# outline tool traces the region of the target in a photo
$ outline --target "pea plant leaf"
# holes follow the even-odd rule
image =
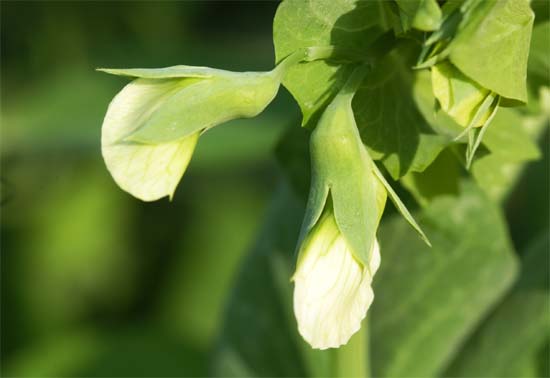
[[[429,248],[418,239],[401,219],[395,219],[383,225],[379,233],[382,258],[381,268],[374,280],[375,299],[371,311],[371,345],[377,345],[372,349],[373,376],[405,377],[416,376],[433,377],[442,371],[456,350],[512,283],[516,272],[516,260],[501,213],[473,183],[462,184],[460,196],[441,196],[433,200],[417,218],[432,242],[433,248]]]
[[[543,115],[535,114],[529,114],[508,108],[499,108],[484,136],[483,143],[486,153],[477,157],[474,161],[471,169],[472,175],[493,200],[501,200],[512,187],[520,172],[524,163],[540,158],[540,152],[536,142],[537,138],[544,129],[546,121]],[[441,111],[434,111],[435,98],[431,90],[429,73],[425,71],[416,73],[413,93],[414,99],[424,117],[438,134],[455,138],[463,129],[451,117]],[[414,182],[408,176],[406,186],[413,192],[421,189],[416,185],[413,189]],[[452,170],[451,162],[448,162],[447,167]],[[535,112],[541,112],[537,108]]]
[[[444,375],[449,376],[471,377],[488,376],[514,376],[513,372],[522,369],[522,365],[530,361],[547,340],[550,330],[550,319],[548,315],[548,309],[550,305],[548,252],[550,247],[549,242],[549,235],[547,231],[535,239],[523,255],[521,273],[519,278],[510,292],[479,328],[474,335],[466,344],[462,352],[453,362],[451,366]]]
[[[468,20],[461,25],[449,47],[449,59],[454,64],[466,75],[478,83],[504,97],[523,102],[527,101],[526,79],[525,75],[534,15],[527,0],[484,0],[476,1]]]
[[[397,179],[411,171],[422,171],[433,162],[439,153],[450,141],[447,137],[436,134],[423,117],[412,98],[412,90],[414,83],[414,77],[406,58],[395,50],[383,59],[366,79],[354,98],[354,107],[356,119],[363,140],[374,160],[380,160],[393,178]]]
[[[493,124],[488,129],[483,142],[490,153],[480,157],[474,163],[472,170],[473,176],[484,190],[495,200],[503,199],[512,187],[514,182],[518,177],[524,163],[538,159],[541,155],[536,140],[537,133],[533,136],[528,133],[526,128],[528,119],[515,110],[509,109],[500,109],[493,120]],[[538,128],[544,127],[544,123],[534,126]]]
[[[550,86],[550,54],[548,54],[548,47],[550,44],[550,21],[545,21],[535,26],[532,34],[531,45],[528,63],[528,84],[536,90],[541,86]]]
[[[357,123],[364,143],[375,160],[381,160],[394,180],[410,171],[421,171],[428,166],[447,143],[447,139],[436,134],[426,123],[411,97],[414,76],[411,71],[412,62],[407,59],[408,47],[404,53],[395,51],[376,64],[355,96],[353,104]],[[388,28],[386,2],[341,0],[335,1],[291,1],[283,2],[276,13],[274,24],[274,38],[276,57],[278,61],[297,49],[312,46],[329,46],[363,52],[367,55],[375,42]],[[339,90],[350,73],[349,65],[326,61],[317,61],[302,64],[290,69],[283,82],[297,101],[302,111],[304,125],[315,121],[332,96]]]
[[[214,364],[215,375],[224,377],[289,376],[307,376],[307,369],[301,356],[302,352],[298,343],[303,343],[298,335],[291,310],[290,277],[292,273],[293,261],[293,254],[300,227],[301,219],[305,206],[293,195],[289,187],[281,187],[276,195],[271,209],[254,247],[243,264],[241,273],[235,285],[225,313],[223,331],[215,353]],[[260,342],[260,340],[269,340],[269,342]]]
[[[278,8],[274,19],[273,36],[277,63],[298,49],[313,46],[335,46],[339,48],[362,52],[366,50],[383,32],[385,28],[379,24],[380,16],[385,13],[380,1],[370,1],[340,0],[336,1],[324,0],[290,0],[282,3]],[[343,85],[352,70],[348,67],[343,66],[326,61],[317,61],[301,64],[290,69],[283,80],[283,84],[292,94],[297,101],[302,111],[303,117],[303,124],[306,124],[323,109]]]

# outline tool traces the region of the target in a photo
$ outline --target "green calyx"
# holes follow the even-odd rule
[[[374,173],[374,164],[362,142],[354,118],[351,103],[354,94],[367,71],[368,67],[358,67],[342,90],[328,106],[312,134],[310,143],[312,175],[310,193],[299,246],[316,225],[326,206],[332,206],[337,225],[357,260],[367,266],[370,260],[378,226],[386,201],[386,190]]]
[[[342,234],[355,258],[368,268],[379,223],[384,210],[388,194],[398,210],[426,243],[431,245],[428,239],[407,209],[376,166],[363,143],[356,124],[352,107],[352,98],[370,69],[368,65],[356,68],[342,89],[328,106],[322,115],[318,124],[312,133],[310,143],[311,165],[311,183],[308,201],[297,249],[300,261],[310,236],[319,232],[318,225],[323,214],[333,213],[338,230]]]

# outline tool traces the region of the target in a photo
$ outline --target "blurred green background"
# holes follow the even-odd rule
[[[268,110],[254,120],[238,121],[229,126],[212,130],[202,137],[192,162],[171,204],[167,199],[152,203],[142,203],[119,189],[109,175],[100,154],[100,127],[109,102],[128,80],[93,71],[98,67],[160,67],[178,64],[203,65],[236,70],[265,70],[273,66],[272,21],[277,2],[1,2],[1,92],[2,96],[1,133],[1,192],[2,322],[1,355],[3,376],[161,376],[206,375],[208,368],[206,357],[220,323],[221,310],[240,260],[254,239],[279,173],[272,152],[280,135],[299,112],[284,89]]]
[[[200,65],[237,70],[264,70],[273,67],[272,22],[278,3],[267,2],[22,2],[2,1],[1,6],[1,365],[0,375],[28,377],[201,376],[239,370],[235,349],[256,374],[296,376],[305,369],[295,350],[295,325],[279,301],[276,284],[283,282],[287,291],[289,273],[279,269],[279,254],[289,259],[303,209],[295,198],[274,203],[272,215],[278,222],[261,224],[283,175],[274,155],[279,138],[292,126],[285,149],[278,154],[287,171],[297,176],[302,193],[307,189],[307,178],[302,173],[308,161],[294,162],[289,156],[304,148],[304,132],[298,128],[299,110],[284,88],[267,110],[254,120],[242,120],[211,130],[201,138],[189,168],[173,199],[144,204],[119,189],[106,171],[100,152],[100,127],[109,102],[128,80],[94,71],[98,67],[160,67],[178,64]],[[504,251],[521,259],[535,245],[546,263],[548,246],[537,241],[548,240],[548,130],[541,141],[542,158],[528,164],[503,204],[513,247]],[[398,287],[394,297],[388,281],[407,287],[409,281],[395,279],[391,270],[393,228],[401,229],[391,216],[395,211],[389,205],[382,233],[389,243],[378,282],[380,295],[373,308],[374,320],[386,318],[386,308],[394,309],[400,292],[406,297],[408,291]],[[383,347],[373,351],[382,372],[400,372],[397,365],[390,366],[395,345],[412,333],[398,327],[419,329],[423,318],[403,321],[396,310],[393,336],[374,328],[373,341]],[[427,279],[418,255],[436,259],[403,230],[408,251],[395,251],[393,269],[406,269],[408,259],[419,267],[418,277]],[[548,334],[541,334],[527,366],[532,376],[548,375]],[[486,318],[494,308],[492,304],[456,333],[483,335]],[[434,342],[436,353],[464,335],[444,338],[448,323],[430,329],[442,338],[442,348]],[[515,315],[494,332],[508,341],[515,336]],[[434,307],[442,306],[451,294],[433,280]],[[449,264],[440,269],[450,281],[461,266]],[[477,244],[460,258],[476,267],[482,263],[467,260],[481,248]],[[464,263],[465,279],[469,283],[478,271]],[[403,188],[396,188],[412,209],[414,200]],[[502,291],[504,307],[520,308]],[[533,2],[541,14],[547,14],[548,2]],[[517,331],[538,315],[527,312]],[[548,276],[542,263],[544,292],[547,298]],[[482,207],[475,215],[478,219],[493,212]],[[261,229],[267,241],[254,242]],[[479,354],[475,352],[462,358],[470,362]],[[424,352],[427,366],[435,358]],[[251,249],[257,252],[245,260],[245,254]],[[220,362],[211,360],[220,349]],[[530,286],[520,279],[518,287]],[[466,294],[480,292],[475,286]],[[417,337],[418,344],[431,347]],[[238,282],[232,299],[229,294]]]

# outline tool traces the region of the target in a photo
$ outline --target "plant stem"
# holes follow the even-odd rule
[[[369,337],[368,316],[363,322],[361,329],[354,335],[353,335],[348,344],[336,350],[335,351],[333,370],[334,377],[340,377],[345,378],[358,377],[367,378],[371,377],[370,364]]]

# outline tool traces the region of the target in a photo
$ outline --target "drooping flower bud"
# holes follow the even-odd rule
[[[108,169],[119,186],[136,197],[145,201],[151,201],[167,196],[172,196],[191,158],[200,134],[208,129],[232,119],[253,117],[262,112],[275,96],[280,85],[281,70],[275,69],[269,72],[249,72],[239,73],[202,67],[176,66],[159,69],[104,69],[108,73],[130,76],[137,78],[125,87],[111,102],[103,123],[102,132],[102,153]]]
[[[380,263],[380,253],[376,235],[388,194],[402,215],[429,245],[429,241],[404,205],[375,165],[363,143],[356,124],[352,108],[352,99],[369,67],[359,67],[352,74],[340,92],[326,108],[311,136],[310,144],[311,162],[311,186],[305,215],[297,248],[298,256],[295,275],[294,310],[300,333],[311,346],[319,349],[336,348],[346,343],[358,329],[374,297],[370,284]]]
[[[348,84],[326,109],[311,137],[310,145],[312,165],[312,178],[309,198],[298,247],[298,260],[295,276],[294,309],[300,333],[314,348],[324,349],[338,347],[346,342],[359,328],[361,321],[365,316],[373,297],[370,283],[379,263],[376,234],[387,196],[385,188],[375,173],[374,164],[361,140],[354,118],[351,103],[354,92]],[[364,74],[357,70],[348,82],[357,87]]]
[[[374,298],[374,294],[371,287],[372,279],[380,264],[380,253],[378,243],[375,239],[368,268],[354,256],[338,226],[331,206],[327,206],[322,216],[303,242],[297,269],[293,279],[295,283],[294,300],[294,310],[300,334],[314,348],[320,349],[335,348],[346,344],[352,335],[358,331]]]

